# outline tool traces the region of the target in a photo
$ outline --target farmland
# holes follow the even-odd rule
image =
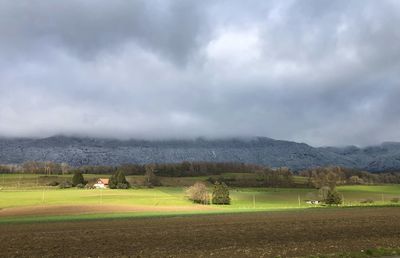
[[[266,212],[196,216],[175,216],[154,218],[78,221],[26,224],[13,224],[1,225],[0,238],[3,247],[0,252],[1,256],[8,257],[32,256],[37,257],[55,257],[59,254],[77,257],[177,257],[274,257],[279,256],[286,257],[357,252],[371,252],[371,248],[399,248],[400,236],[400,214],[397,208],[362,208],[340,209],[301,210],[294,212]]]
[[[62,253],[68,256],[187,256],[191,254],[198,256],[242,257],[251,256],[268,257],[279,256],[304,256],[317,254],[358,252],[375,248],[400,248],[399,244],[400,214],[398,204],[390,201],[400,196],[400,185],[352,185],[338,186],[337,190],[344,199],[344,204],[340,207],[331,207],[308,204],[304,201],[319,195],[317,189],[304,187],[304,178],[295,177],[296,188],[274,188],[260,187],[254,188],[234,187],[230,189],[231,205],[200,205],[189,201],[185,195],[185,188],[197,181],[203,181],[211,190],[212,184],[207,181],[208,177],[160,177],[163,186],[151,188],[136,186],[130,189],[80,189],[74,188],[62,189],[48,184],[54,181],[70,180],[71,175],[48,176],[27,174],[1,174],[0,179],[0,242],[8,248],[0,250],[0,256],[8,257],[21,256],[55,256]],[[144,176],[128,176],[128,181],[134,185],[141,185]],[[85,179],[93,183],[99,175],[85,174]],[[24,240],[22,236],[28,234],[33,236],[35,241]],[[239,174],[244,178],[253,176],[249,174]],[[223,174],[225,178],[239,175]],[[41,247],[33,249],[33,244]]]
[[[145,188],[141,187],[124,190],[116,189],[63,189],[47,186],[49,182],[56,180],[68,180],[72,175],[56,176],[44,176],[24,174],[3,175],[0,179],[0,221],[18,216],[22,217],[32,215],[61,215],[78,216],[99,213],[104,217],[110,216],[111,212],[115,218],[117,213],[124,216],[143,214],[149,215],[193,213],[221,213],[244,212],[313,208],[318,206],[307,204],[304,201],[318,195],[318,190],[309,188],[231,188],[230,195],[232,200],[231,205],[224,206],[212,205],[202,205],[194,204],[186,198],[185,193],[186,186],[190,185],[197,181],[207,182],[205,177],[161,178],[163,185],[171,185],[152,188]],[[400,196],[400,185],[353,185],[336,187],[344,200],[344,206],[371,205],[393,205],[391,200]],[[131,182],[139,182],[144,179],[140,176],[131,176],[127,178]],[[93,181],[99,175],[85,175],[86,180]],[[368,203],[362,203],[366,200],[372,200]],[[301,183],[301,178],[295,179]]]

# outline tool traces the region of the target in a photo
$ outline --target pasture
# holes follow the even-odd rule
[[[231,205],[220,206],[216,205],[203,205],[195,204],[188,200],[185,194],[186,185],[190,185],[197,181],[207,182],[207,177],[162,178],[163,184],[168,186],[149,188],[134,188],[126,190],[108,189],[78,189],[74,188],[64,189],[47,186],[49,182],[66,180],[70,179],[72,175],[50,176],[43,176],[23,174],[3,174],[0,178],[0,221],[9,221],[12,216],[14,221],[23,220],[23,217],[35,216],[36,221],[38,216],[50,219],[49,216],[64,216],[65,220],[83,217],[89,218],[114,217],[140,216],[154,216],[178,214],[226,213],[301,209],[312,208],[321,206],[307,204],[305,200],[316,198],[319,190],[308,188],[230,188]],[[400,185],[356,185],[336,187],[344,200],[344,206],[396,205],[391,202],[392,198],[400,197]],[[140,176],[131,176],[127,178],[131,182],[140,182],[144,178]],[[85,179],[91,181],[103,176],[85,174]],[[369,204],[364,202],[370,200]]]
[[[0,208],[6,208],[24,206],[57,205],[68,205],[72,204],[81,205],[96,205],[105,204],[128,205],[169,206],[199,206],[186,199],[184,187],[164,187],[129,189],[125,190],[115,189],[78,189],[74,188],[66,189],[59,189],[56,187],[44,187],[41,189],[4,189],[0,190]],[[264,209],[287,208],[310,207],[304,201],[311,195],[315,196],[318,195],[318,191],[314,189],[288,188],[234,188],[229,191],[233,204],[225,206],[217,206],[223,209]],[[400,185],[385,185],[381,186],[342,186],[336,187],[344,198],[346,205],[357,205],[365,199],[372,199],[376,205],[389,204],[391,199],[396,197],[400,197]]]

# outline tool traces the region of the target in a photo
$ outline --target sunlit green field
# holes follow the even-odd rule
[[[66,215],[33,217],[1,218],[0,223],[6,223],[12,221],[39,221],[81,219],[116,218],[146,216],[161,216],[183,214],[197,214],[235,212],[270,211],[287,209],[296,210],[322,206],[307,204],[305,200],[318,198],[318,190],[309,188],[230,188],[231,205],[220,206],[214,205],[208,205],[212,209],[198,210],[174,211],[175,207],[183,207],[200,206],[189,201],[185,195],[185,188],[199,180],[207,183],[211,193],[212,185],[206,181],[208,177],[196,177],[160,178],[164,186],[153,188],[134,188],[126,190],[98,189],[78,189],[74,188],[64,189],[48,186],[49,182],[55,181],[62,182],[71,179],[71,175],[48,176],[25,174],[1,174],[0,179],[0,209],[19,207],[46,207],[60,205],[115,205],[144,207],[170,207],[174,210],[168,210],[118,213],[96,214]],[[344,206],[399,205],[391,201],[395,198],[400,198],[400,185],[357,185],[353,186],[340,186],[336,188],[344,199]],[[130,176],[126,178],[134,185],[139,185],[144,176]],[[91,175],[85,174],[85,179],[92,182],[101,177],[109,177],[102,175]],[[225,178],[232,176],[250,177],[255,175],[244,174],[240,175],[224,174]],[[295,180],[300,184],[305,182],[304,178],[296,177]],[[365,200],[370,200],[366,204]]]
[[[131,205],[166,206],[184,206],[193,205],[185,196],[185,187],[161,187],[146,189],[113,190],[109,189],[102,190],[96,189],[61,189],[48,187],[41,189],[6,189],[0,190],[0,208],[42,205],[63,205],[108,204]],[[232,200],[232,204],[228,206],[218,206],[224,209],[265,209],[311,207],[305,201],[311,193],[317,194],[317,190],[311,189],[260,188],[237,188],[230,191]],[[341,186],[336,189],[342,194],[347,205],[356,205],[365,199],[370,199],[374,200],[374,204],[389,204],[391,199],[395,197],[400,197],[400,185],[387,185],[385,186]]]

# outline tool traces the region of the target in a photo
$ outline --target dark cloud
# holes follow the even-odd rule
[[[74,134],[125,138],[138,137],[193,137],[262,136],[306,142],[315,145],[373,144],[388,140],[400,140],[399,100],[400,96],[400,33],[396,25],[400,23],[400,4],[396,1],[326,1],[308,0],[302,1],[227,1],[43,1],[0,1],[0,134],[4,136],[47,136],[55,134]]]
[[[17,2],[5,1],[0,2],[0,31],[2,35],[1,47],[12,52],[13,55],[26,55],[28,51],[46,50],[46,47],[61,48],[81,59],[94,57],[103,51],[107,52],[128,42],[135,41],[143,48],[164,55],[178,63],[186,61],[200,42],[200,30],[206,30],[205,24],[202,20],[204,11],[202,6],[193,1],[159,1],[155,0],[143,1],[87,1],[83,2],[75,0],[67,1],[53,1],[41,0],[39,1],[21,1]]]

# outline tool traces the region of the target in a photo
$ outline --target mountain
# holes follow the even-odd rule
[[[56,136],[42,139],[18,138],[14,139],[0,138],[0,164],[18,164],[29,160],[44,161],[65,162],[73,166],[88,165],[117,165],[127,163],[172,163],[185,161],[236,162],[256,164],[274,167],[287,166],[294,170],[320,166],[335,165],[372,171],[385,171],[400,170],[400,143],[384,143],[380,145],[363,148],[352,146],[342,148],[334,147],[313,147],[306,144],[272,139],[263,137],[219,139],[212,140],[199,138],[194,140],[125,140]]]

